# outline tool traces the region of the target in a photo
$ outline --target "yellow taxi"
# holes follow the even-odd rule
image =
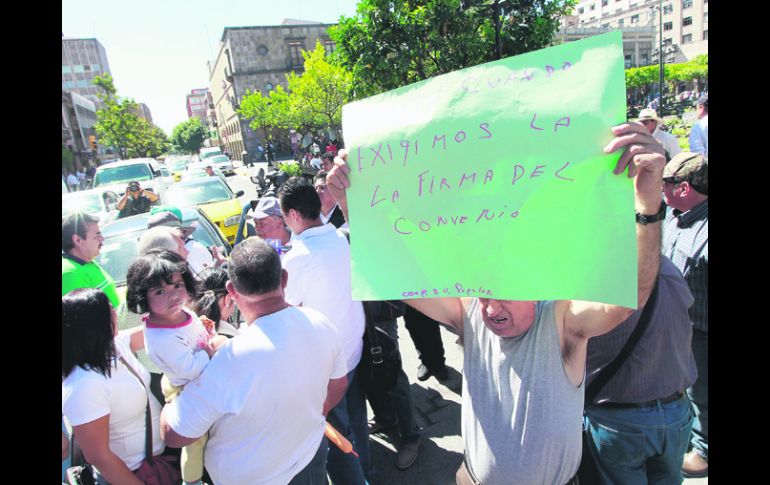
[[[174,184],[168,188],[163,201],[164,204],[182,207],[197,206],[213,222],[225,236],[231,245],[235,242],[243,205],[236,198],[243,195],[244,191],[233,192],[227,183],[218,176],[208,176],[183,181]]]
[[[171,174],[172,174],[174,182],[179,182],[182,178],[183,174],[187,168],[188,164],[192,163],[191,157],[175,157],[173,158],[169,157],[165,162],[165,164]]]

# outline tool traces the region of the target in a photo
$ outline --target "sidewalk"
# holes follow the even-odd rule
[[[415,407],[417,425],[421,427],[423,440],[418,458],[412,467],[403,471],[397,469],[395,465],[397,455],[395,438],[382,434],[370,435],[370,446],[375,467],[378,473],[379,483],[370,485],[455,485],[454,476],[463,459],[463,447],[460,428],[461,413],[462,361],[462,347],[456,344],[457,337],[442,327],[441,332],[446,354],[446,364],[449,369],[449,379],[440,383],[434,376],[423,382],[418,381],[416,375],[419,362],[414,346],[400,318],[398,322],[399,342],[405,372],[409,378]],[[708,483],[707,477],[699,479],[685,479],[683,483],[687,485],[704,485]],[[369,418],[373,414],[369,408]]]

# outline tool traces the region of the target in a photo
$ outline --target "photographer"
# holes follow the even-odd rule
[[[151,204],[159,200],[159,196],[151,191],[147,191],[143,190],[138,181],[131,181],[127,187],[124,196],[118,203],[116,207],[120,212],[118,218],[122,218],[139,214],[149,212]]]

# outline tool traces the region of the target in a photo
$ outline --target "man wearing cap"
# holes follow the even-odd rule
[[[698,372],[698,379],[688,391],[689,396],[693,403],[696,417],[692,431],[691,443],[692,451],[685,456],[683,470],[685,477],[695,477],[706,476],[708,472],[708,260],[708,163],[703,155],[684,151],[672,159],[666,166],[663,173],[663,193],[666,204],[671,208],[663,226],[662,253],[671,259],[683,275],[694,297],[694,303],[689,311],[693,327],[692,349]]]
[[[174,206],[158,206],[151,210],[152,217],[148,221],[148,228],[152,228],[158,226],[165,226],[177,228],[180,232],[183,241],[188,253],[187,261],[190,267],[196,275],[208,267],[220,266],[224,261],[220,254],[218,246],[212,246],[211,250],[193,238],[192,235],[195,230],[193,226],[182,226],[182,214],[180,209]]]
[[[279,202],[276,197],[262,197],[253,212],[248,217],[253,219],[256,232],[259,237],[263,239],[279,239],[284,247],[289,244],[291,235],[286,226],[281,211]]]
[[[120,211],[118,217],[121,218],[149,212],[151,204],[159,200],[159,196],[151,191],[146,191],[142,189],[138,181],[131,181],[127,187],[123,197],[117,204],[116,209]]]
[[[699,153],[708,157],[708,96],[702,96],[695,103],[698,121],[692,127],[689,139],[690,151],[694,153]]]
[[[662,144],[668,155],[669,160],[682,151],[676,137],[660,129],[659,126],[662,122],[654,109],[647,108],[642,110],[639,116],[638,121],[645,125],[654,138]]]

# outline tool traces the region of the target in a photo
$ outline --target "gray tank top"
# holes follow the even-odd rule
[[[581,436],[585,378],[579,387],[575,387],[570,381],[563,367],[559,338],[554,315],[554,302],[538,302],[534,325],[523,335],[511,338],[498,337],[488,330],[482,320],[478,299],[474,299],[464,317],[464,358],[462,408],[462,434],[464,438],[466,459],[472,472],[483,485],[561,485],[567,483],[578,470],[583,445]]]

